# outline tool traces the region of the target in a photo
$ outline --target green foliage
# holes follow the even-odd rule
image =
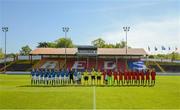
[[[99,39],[94,40],[91,42],[93,46],[95,46],[99,48],[125,48],[126,46],[126,42],[125,41],[121,41],[121,42],[115,44],[107,43],[101,38],[97,38]],[[130,48],[129,46],[128,48]]]
[[[72,40],[69,38],[62,38],[58,39],[55,41],[57,49],[58,48],[66,48],[64,47],[69,48],[73,48],[74,46]]]
[[[1,47],[0,50],[0,59],[3,58],[4,58],[4,54]]]
[[[50,48],[56,48],[57,46],[58,45],[54,42],[48,42],[47,44],[49,45],[46,45]]]
[[[20,51],[20,55],[29,55],[29,54],[32,50],[31,49],[28,45],[24,46],[23,46]]]
[[[92,43],[94,47],[95,46],[98,48],[104,48],[105,46],[105,41],[101,38],[97,38],[99,39],[94,40],[90,43]]]
[[[47,48],[48,47],[48,43],[46,42],[39,42],[37,47],[40,48]]]
[[[150,55],[149,58],[165,59],[169,59],[176,60],[180,60],[180,54],[176,52],[173,52],[169,54],[164,54]]]
[[[12,58],[16,56],[18,54],[13,53],[9,53],[9,55],[8,53],[6,57],[11,57]]]
[[[74,46],[72,40],[69,38],[63,38],[65,37],[57,39],[55,42],[39,42],[37,47],[40,48],[66,48],[64,47],[69,48],[73,48]]]

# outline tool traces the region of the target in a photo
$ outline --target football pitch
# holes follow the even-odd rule
[[[98,87],[31,87],[25,85],[30,85],[30,75],[6,75],[0,74],[0,109],[130,109],[134,108],[139,109],[143,108],[144,109],[180,109],[180,76],[157,76],[156,86],[152,87]]]

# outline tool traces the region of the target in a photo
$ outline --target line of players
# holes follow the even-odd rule
[[[53,69],[32,69],[31,76],[32,76],[31,80],[31,84],[34,85],[111,85],[109,86],[116,85],[122,86],[127,85],[144,86],[148,85],[149,86],[154,86],[155,84],[155,79],[156,73],[154,69],[150,70],[151,69],[143,70],[130,70],[120,71],[114,70],[116,71],[109,70],[101,71],[99,70],[97,71],[93,69],[92,70],[78,71],[74,69],[66,69],[68,70],[63,69],[59,70]]]

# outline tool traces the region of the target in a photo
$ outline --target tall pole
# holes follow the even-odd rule
[[[67,58],[66,45],[67,44],[66,41],[65,39],[65,69],[66,67],[67,69]],[[67,32],[69,31],[69,27],[64,27],[62,28],[64,33],[65,33],[65,38],[66,40],[67,36]]]
[[[128,53],[128,49],[127,38],[127,33],[130,29],[130,27],[123,27],[124,32],[125,30],[126,36],[126,58]],[[127,58],[126,59],[126,70],[128,67],[127,62]]]
[[[130,27],[123,27],[124,30],[126,34],[126,56],[127,54],[128,47],[127,42],[127,33],[130,29]]]
[[[4,71],[6,74],[6,32],[8,32],[8,27],[2,27],[2,30],[5,34],[5,49],[4,62]]]

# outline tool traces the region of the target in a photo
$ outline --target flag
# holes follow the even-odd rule
[[[150,51],[150,47],[148,45],[148,51]]]
[[[169,49],[170,50],[171,50],[170,46]]]
[[[161,46],[162,50],[166,50],[167,49],[163,46]]]
[[[175,47],[175,51],[179,50],[177,49],[179,48]]]
[[[155,45],[155,51],[159,50],[158,49]]]

